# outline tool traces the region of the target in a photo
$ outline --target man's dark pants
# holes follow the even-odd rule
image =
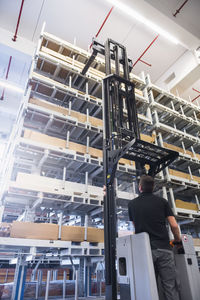
[[[165,249],[153,249],[152,252],[153,261],[155,270],[156,278],[160,277],[163,293],[165,297],[165,300],[179,300],[178,292],[177,291],[176,276],[176,272],[174,259],[174,255],[172,251]]]

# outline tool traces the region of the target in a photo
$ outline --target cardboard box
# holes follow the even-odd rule
[[[84,236],[85,228],[80,226],[62,226],[61,235],[61,239],[62,241],[66,241],[83,242],[84,240]]]
[[[200,238],[194,238],[193,241],[194,242],[194,246],[196,246],[200,247]]]
[[[102,229],[90,227],[88,227],[87,230],[87,241],[93,243],[103,243],[104,241],[104,230]]]
[[[198,211],[198,207],[197,204],[184,201],[178,199],[174,201],[176,202],[175,203],[177,208],[181,208],[185,209]]]
[[[15,238],[23,238],[32,239],[51,240],[57,240],[58,238],[58,234],[59,226],[55,224],[41,223],[21,222],[14,221],[12,226],[11,229],[10,237]]]

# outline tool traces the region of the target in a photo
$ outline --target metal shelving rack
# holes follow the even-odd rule
[[[200,108],[197,106],[157,87],[151,83],[150,76],[146,76],[146,80],[151,110],[152,111],[153,127],[156,132],[157,138],[157,143],[165,147],[179,152],[179,157],[173,167],[165,169],[165,177],[167,181],[167,190],[168,196],[175,214],[181,217],[189,218],[188,222],[193,221],[193,218],[198,219],[200,215],[199,197],[200,191],[200,175],[199,171],[200,157],[199,153],[200,147],[200,140],[198,133],[200,126],[199,112]],[[196,210],[182,208],[176,206],[175,199],[181,199],[196,204]]]
[[[102,219],[103,209],[103,172],[102,135],[103,130],[102,115],[102,80],[105,75],[105,63],[103,58],[97,56],[84,76],[81,73],[91,53],[43,31],[40,37],[29,80],[31,86],[28,90],[21,107],[13,135],[14,141],[8,150],[8,157],[12,157],[12,164],[5,170],[7,181],[3,189],[2,198],[5,207],[4,212],[4,220],[22,219],[27,221],[41,219],[41,206],[47,211],[46,221],[51,221],[50,213],[55,212],[57,223],[62,224],[65,215],[73,214],[81,216],[80,224],[86,226],[97,218],[98,222]],[[134,83],[137,90],[135,95],[140,129],[142,139],[160,146],[179,152],[179,157],[173,165],[156,175],[156,192],[168,199],[179,222],[194,222],[194,227],[200,216],[199,196],[200,192],[200,176],[199,172],[200,156],[200,140],[198,133],[200,126],[200,108],[153,85],[149,76],[135,76],[131,71],[130,78]],[[81,257],[80,264],[84,270],[84,257],[98,257],[103,261],[103,244],[93,245],[86,242],[74,246],[71,242],[55,241],[44,241],[3,238],[1,250],[6,251],[12,249],[13,258],[20,251],[31,252],[33,246],[38,251],[39,255],[50,249],[69,249],[67,256]],[[136,173],[135,164],[127,159],[123,159],[118,163],[116,175],[116,191],[118,216],[120,221],[127,221],[127,202],[136,196],[134,181]],[[196,203],[197,211],[176,207],[176,198]],[[86,274],[83,269],[80,273],[80,279],[84,282]],[[195,251],[200,252],[199,246]],[[40,259],[36,254],[35,259]]]
[[[13,164],[10,168],[9,179],[4,190],[3,199],[5,205],[4,220],[15,219],[26,221],[32,221],[43,220],[41,206],[46,213],[45,222],[51,222],[51,212],[58,216],[53,219],[61,225],[64,221],[65,215],[73,214],[81,217],[80,224],[86,226],[94,220],[102,218],[103,204],[103,169],[102,136],[103,129],[102,114],[102,81],[105,69],[103,59],[97,58],[92,67],[84,77],[80,74],[89,54],[75,46],[60,40],[44,32],[40,40],[31,71],[30,80],[31,90],[27,91],[26,99],[23,103],[20,116],[20,124],[17,129],[12,147]],[[79,281],[85,283],[86,267],[90,265],[93,258],[96,258],[96,262],[103,261],[104,245],[100,243],[93,245],[87,242],[75,245],[71,242],[57,241],[47,241],[24,239],[2,238],[2,252],[10,251],[10,260],[14,257],[18,257],[14,285],[15,291],[19,274],[19,269],[24,267],[34,248],[34,256],[32,256],[32,263],[38,263],[42,254],[44,261],[55,262],[55,258],[48,253],[60,249],[57,261],[62,262],[67,257],[79,258],[80,262]],[[116,190],[118,209],[119,213],[127,214],[126,209],[128,201],[136,196],[134,184],[132,179],[135,175],[135,164],[123,158],[119,163],[117,169],[117,186]],[[137,105],[142,133],[142,139],[154,142],[154,138],[146,128],[151,125],[152,121],[144,76],[142,78],[132,75],[132,79],[138,88],[144,92],[136,94]],[[18,210],[10,216],[9,213],[17,204]],[[2,255],[0,259],[4,260],[6,256]],[[62,217],[59,216],[62,211]]]
[[[99,151],[102,147],[102,138],[103,124],[101,120],[102,114],[101,81],[104,75],[104,61],[98,57],[93,66],[84,77],[80,76],[81,70],[90,54],[45,32],[41,38],[32,71],[30,80],[32,87],[29,102],[24,106],[25,112],[22,134],[18,138],[16,142],[14,169],[6,198],[9,202],[16,196],[25,206],[28,187],[23,187],[15,182],[18,172],[33,173],[43,173],[47,177],[56,178],[54,182],[57,193],[48,193],[38,188],[38,192],[30,190],[29,195],[32,205],[37,201],[38,193],[44,193],[43,198],[44,204],[48,206],[48,201],[57,201],[63,204],[64,209],[77,212],[79,202],[83,213],[87,213],[95,207],[101,207],[104,199],[100,188],[97,193],[102,195],[96,199],[91,199],[87,192],[89,181],[102,187],[102,155]],[[131,182],[135,172],[135,165],[127,160],[123,160],[118,166],[117,172],[119,184],[117,195],[121,204],[120,209],[128,204],[122,200],[131,199],[135,193],[134,189],[130,192],[133,186]],[[146,136],[146,127],[152,123],[147,92],[144,79],[131,75],[132,79],[137,86],[143,90],[143,97],[140,93],[136,95],[137,105],[142,128],[145,134],[143,138],[153,141],[153,137]],[[63,183],[67,180],[77,182],[75,190],[79,188],[79,184],[85,184],[85,192],[80,195],[76,195],[72,193],[67,194],[67,187],[59,190],[56,186]],[[67,142],[63,148],[49,143],[42,142],[42,137],[50,136]],[[41,141],[29,139],[25,136],[28,130],[40,132],[41,136]],[[123,182],[128,179],[130,183],[129,189],[127,193],[123,191]],[[85,120],[81,121],[73,115],[78,112],[85,116]],[[66,110],[62,113],[54,110],[58,104]],[[64,73],[67,72],[67,78],[62,78]],[[101,125],[95,126],[92,120]],[[58,59],[57,55],[61,56],[62,62]],[[95,196],[95,187],[91,187]],[[66,195],[68,203],[63,200]],[[69,143],[73,143],[73,147],[69,147]],[[65,59],[69,63],[63,62]]]

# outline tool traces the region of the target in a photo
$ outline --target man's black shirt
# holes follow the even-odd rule
[[[141,193],[141,195],[133,200],[129,202],[128,207],[129,216],[130,220],[134,222],[135,228],[135,233],[147,232],[149,234],[151,246],[152,249],[170,249],[168,232],[166,226],[166,217],[170,216],[174,216],[174,215],[167,201],[163,198],[157,196],[151,193]]]

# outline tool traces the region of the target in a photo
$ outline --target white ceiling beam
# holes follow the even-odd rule
[[[200,78],[200,67],[199,62],[196,56],[194,51],[186,51],[155,83],[157,85],[162,88],[172,92],[174,94],[180,96],[184,93],[184,91],[191,87],[191,86],[196,80]]]
[[[36,46],[35,43],[34,43],[29,40],[23,38],[19,36],[17,42],[12,41],[13,33],[6,30],[2,28],[0,28],[1,44],[2,44],[15,50],[19,53],[20,52],[27,55],[32,57],[34,54]],[[24,60],[24,57],[23,58]]]

